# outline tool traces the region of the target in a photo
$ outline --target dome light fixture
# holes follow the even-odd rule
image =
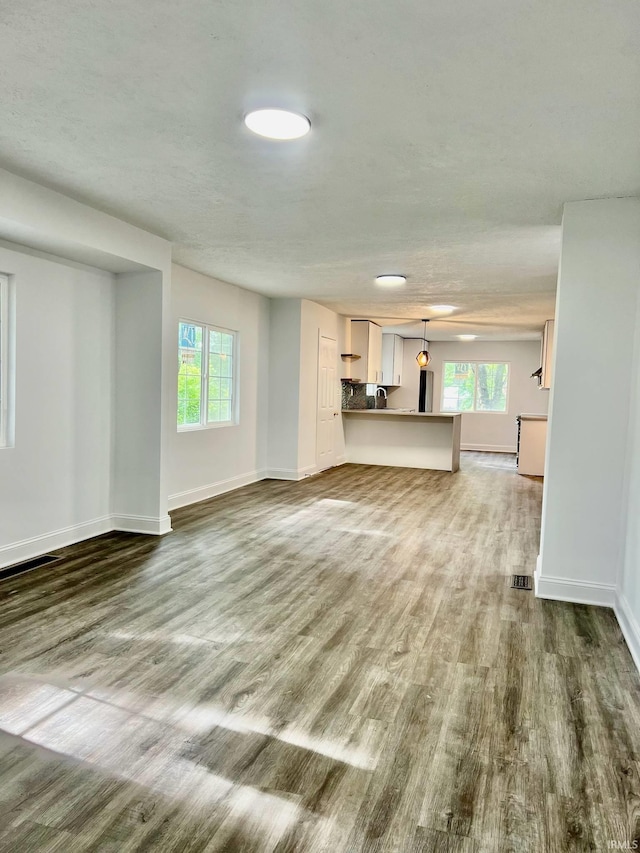
[[[383,286],[399,286],[406,283],[406,276],[398,274],[384,274],[376,277],[376,284]]]
[[[259,136],[275,140],[294,140],[305,136],[311,129],[310,120],[304,115],[280,109],[260,109],[247,114],[244,119],[245,126]]]
[[[450,313],[456,310],[457,306],[443,304],[434,305],[430,306],[431,310],[438,313]]]
[[[427,319],[423,319],[423,348],[416,357],[416,360],[420,368],[421,369],[425,369],[431,361],[431,357],[429,352],[427,351],[426,332],[426,324],[430,321]]]

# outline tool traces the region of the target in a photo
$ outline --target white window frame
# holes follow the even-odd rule
[[[201,421],[196,424],[177,425],[177,432],[190,432],[199,430],[235,426],[239,424],[238,387],[238,365],[239,335],[238,331],[186,318],[180,318],[178,322],[178,331],[182,323],[203,328],[202,353],[203,358],[202,365],[200,399],[200,407]],[[211,332],[220,332],[232,336],[233,342],[232,353],[231,420],[208,422],[209,363],[209,336]],[[178,411],[178,406],[176,406],[176,418]]]
[[[509,413],[509,400],[511,380],[511,362],[500,359],[496,360],[487,359],[473,360],[468,359],[462,360],[457,360],[447,359],[442,361],[442,383],[441,404],[440,409],[442,413],[451,414],[456,414],[505,415]],[[444,409],[445,381],[445,372],[447,364],[476,364],[474,391],[473,408],[465,410]],[[477,409],[476,406],[478,390],[478,373],[477,364],[504,364],[508,367],[505,407],[504,411]]]
[[[10,414],[9,399],[11,394],[9,364],[10,342],[9,293],[9,279],[7,275],[0,274],[0,448],[6,448],[9,443],[9,418]]]

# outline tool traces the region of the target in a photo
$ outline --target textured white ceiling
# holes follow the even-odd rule
[[[202,272],[272,295],[307,296],[350,314],[400,318],[423,317],[430,302],[454,302],[462,330],[526,337],[553,313],[562,202],[571,199],[640,194],[640,4],[635,0],[428,0],[296,0],[191,0],[187,3],[129,0],[23,0],[3,7],[0,122],[0,164],[175,241],[175,260]],[[251,135],[241,123],[245,110],[270,105],[301,110],[313,120],[312,134],[294,143],[274,143]],[[379,290],[372,281],[376,274],[397,271],[410,277],[404,290]]]

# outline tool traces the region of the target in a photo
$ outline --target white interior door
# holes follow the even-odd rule
[[[320,335],[319,340],[318,371],[318,404],[317,427],[317,450],[316,454],[318,469],[322,470],[334,466],[336,459],[335,444],[336,424],[338,416],[337,361],[337,341],[333,339]]]

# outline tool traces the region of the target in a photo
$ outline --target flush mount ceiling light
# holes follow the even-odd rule
[[[439,305],[434,305],[430,306],[432,311],[439,313],[450,313],[456,310],[457,306],[441,304]]]
[[[249,113],[245,116],[244,123],[251,131],[263,137],[276,140],[294,140],[302,137],[310,131],[311,123],[306,116],[280,109],[261,109]]]
[[[429,320],[427,319],[423,319],[423,348],[416,357],[416,360],[420,368],[422,369],[427,367],[431,360],[430,354],[426,348],[427,344],[426,339],[426,325]]]
[[[463,341],[469,341],[477,339],[477,335],[469,334],[459,334],[458,338]]]
[[[398,286],[402,285],[406,283],[406,276],[401,275],[397,274],[384,274],[376,277],[376,284],[384,286]]]

